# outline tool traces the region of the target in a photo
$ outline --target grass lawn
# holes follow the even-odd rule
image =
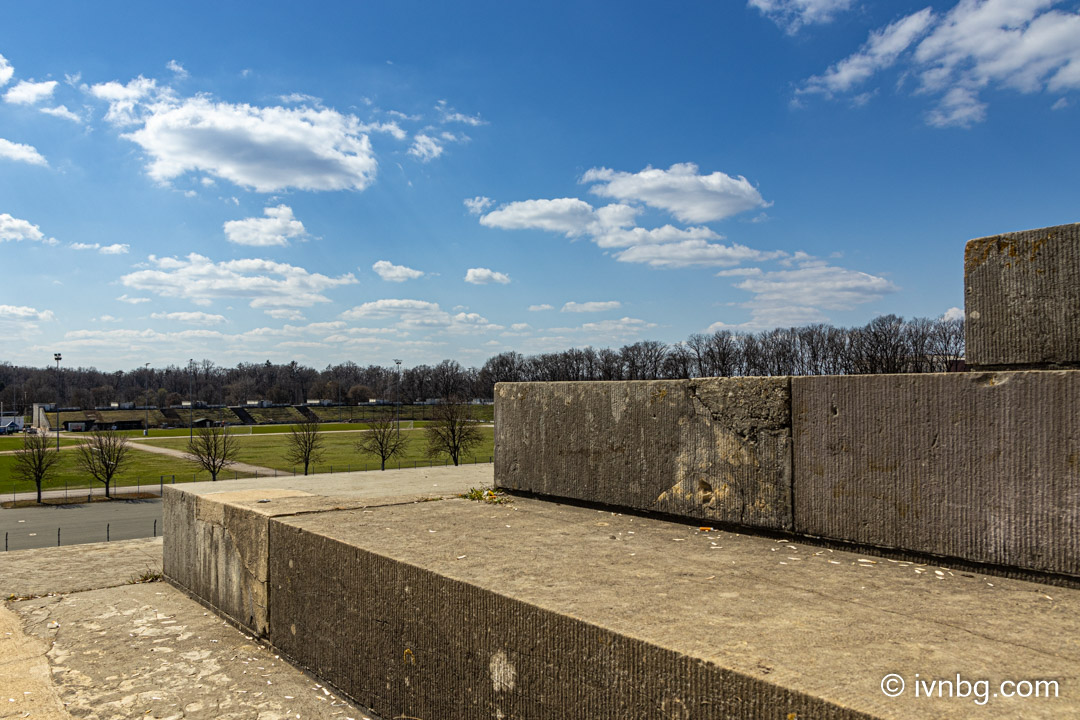
[[[360,432],[327,433],[324,437],[324,453],[314,472],[340,472],[379,469],[379,460],[376,456],[364,455],[355,450],[355,443],[362,437]],[[281,472],[293,473],[295,467],[285,459],[288,450],[287,439],[280,434],[237,435],[240,449],[237,460],[241,462],[275,469]],[[400,467],[424,466],[430,463],[443,464],[450,461],[445,455],[431,460],[425,455],[426,441],[423,430],[402,430],[410,438],[407,453],[400,461]],[[469,463],[474,462],[489,462],[493,454],[493,427],[481,427],[482,442],[463,461]],[[163,439],[154,441],[155,445],[181,450],[186,448],[187,440]],[[396,459],[391,466],[399,467]],[[302,468],[295,468],[297,472],[302,472]]]
[[[133,449],[130,453],[132,459],[128,467],[114,479],[113,486],[157,485],[161,477],[166,475],[165,482],[170,483],[173,475],[178,482],[211,480],[209,474],[202,471],[195,464],[182,459]],[[43,485],[43,489],[63,489],[66,483],[68,488],[104,487],[76,467],[76,451],[69,450],[61,452],[61,459],[52,478]],[[16,481],[13,477],[14,456],[4,454],[0,459],[0,497],[13,492],[32,492],[36,489],[33,483]],[[243,473],[238,473],[238,477],[250,477]],[[226,472],[227,477],[233,477],[233,472]]]
[[[20,434],[13,436],[0,436],[0,451],[10,451],[22,449],[24,440]],[[68,437],[62,436],[60,441],[61,447],[78,444],[78,440]],[[50,446],[55,448],[55,434],[50,436]]]

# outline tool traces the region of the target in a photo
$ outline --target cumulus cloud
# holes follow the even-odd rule
[[[28,164],[46,167],[48,166],[47,160],[38,152],[36,148],[30,145],[17,143],[1,138],[0,139],[0,157],[18,162],[23,162]]]
[[[469,213],[473,215],[480,215],[495,202],[492,199],[484,196],[477,196],[473,198],[466,198],[463,202]]]
[[[546,304],[529,305],[528,311],[533,312],[537,312],[546,311],[554,309],[552,305],[544,303]]]
[[[277,246],[288,246],[290,239],[306,237],[306,231],[302,223],[294,217],[292,209],[286,205],[282,204],[275,207],[264,208],[264,218],[255,217],[225,222],[223,228],[229,242],[241,245],[260,247]]]
[[[166,64],[166,69],[171,71],[180,78],[186,78],[189,74],[187,70],[177,61],[173,59]]]
[[[462,312],[453,315],[443,310],[438,303],[411,299],[384,299],[365,303],[340,314],[343,319],[348,321],[365,320],[389,320],[394,322],[395,328],[405,331],[424,330],[450,332],[476,332],[504,329],[500,325],[495,325],[479,314]]]
[[[56,117],[58,117],[78,123],[82,123],[82,118],[78,115],[67,108],[66,105],[61,104],[55,107],[47,107],[39,108],[39,112]]]
[[[253,308],[288,308],[309,307],[317,303],[330,302],[324,293],[333,288],[358,282],[351,273],[335,277],[309,272],[303,268],[263,259],[245,259],[217,262],[196,253],[192,253],[183,258],[149,256],[152,268],[139,270],[121,277],[120,282],[127,287],[164,296],[187,299],[199,305],[207,305],[217,299],[246,299]]]
[[[58,81],[50,81],[36,82],[23,80],[5,92],[4,99],[7,103],[33,105],[44,99],[51,97]]]
[[[111,255],[127,254],[130,250],[130,244],[117,243],[103,246],[98,243],[77,243],[79,242],[68,245],[72,249],[78,251],[90,250],[99,252],[100,254]]]
[[[126,293],[116,298],[116,300],[122,302],[134,305],[139,304],[150,302],[150,298],[144,297],[134,297],[128,296]]]
[[[422,162],[428,162],[437,158],[444,152],[444,148],[441,142],[436,138],[424,133],[415,135],[413,143],[407,152],[410,155],[417,158]]]
[[[943,318],[948,321],[962,320],[965,319],[965,314],[964,310],[958,307],[951,307],[943,313]]]
[[[55,319],[53,312],[49,310],[38,310],[34,308],[26,306],[0,305],[0,319],[7,320],[31,320],[50,321]]]
[[[940,127],[968,127],[987,118],[987,104],[980,96],[981,91],[1006,89],[1028,94],[1043,92],[1058,93],[1080,89],[1080,12],[1053,8],[1057,0],[962,0],[941,17],[927,8],[872,32],[862,49],[805,82],[799,92],[820,92],[828,94],[854,91],[878,71],[899,64],[903,76],[916,78],[915,94],[936,97],[936,105],[926,113],[927,124]]]
[[[34,307],[0,304],[0,331],[8,342],[17,339],[27,339],[40,331],[39,322],[49,322],[55,320],[53,312],[49,310],[39,310]]]
[[[198,311],[192,312],[184,312],[159,313],[152,313],[151,318],[155,319],[176,321],[188,324],[199,325],[214,325],[226,322],[226,318],[218,314],[210,314]]]
[[[581,313],[602,312],[621,308],[621,302],[617,301],[592,301],[580,303],[571,301],[564,304],[560,311],[564,312]]]
[[[293,309],[277,308],[264,310],[265,314],[272,318],[282,320],[301,321],[305,317],[301,311]]]
[[[9,61],[0,53],[0,86],[6,85],[11,79],[14,73],[14,70]]]
[[[606,168],[592,168],[581,177],[581,183],[595,183],[589,190],[594,194],[627,202],[641,202],[649,206],[667,211],[682,222],[697,223],[721,220],[751,209],[768,206],[758,191],[744,176],[733,177],[718,171],[705,175],[700,174],[698,166],[692,163],[679,163],[666,170],[648,167],[637,173],[619,172]]]
[[[511,202],[480,217],[483,226],[504,229],[537,229],[560,233],[569,238],[588,237],[601,248],[612,250],[613,257],[622,262],[644,263],[656,267],[725,266],[751,260],[764,260],[784,255],[777,252],[761,252],[739,245],[726,245],[716,242],[724,237],[706,226],[678,227],[668,224],[652,228],[639,227],[636,223],[642,208],[627,202],[638,202],[668,211],[682,220],[720,220],[738,212],[768,205],[744,177],[735,178],[719,172],[701,176],[695,164],[676,164],[667,170],[646,169],[638,173],[617,172],[606,168],[595,168],[586,172],[580,181],[594,184],[592,192],[624,201],[597,208],[578,198],[541,199]]]
[[[756,9],[774,22],[789,34],[796,34],[804,25],[830,23],[838,13],[848,10],[853,5],[853,0],[748,0],[748,6]]]
[[[436,109],[440,113],[440,118],[443,123],[460,123],[476,127],[489,124],[478,116],[469,116],[456,111],[448,105],[444,99],[437,102]]]
[[[511,282],[510,276],[487,268],[471,268],[466,271],[465,282],[478,285],[494,284],[507,284]]]
[[[55,245],[59,243],[55,238],[47,237],[42,233],[39,227],[25,220],[14,217],[6,213],[0,213],[0,242],[30,240],[49,245]]]
[[[373,264],[372,269],[384,280],[390,282],[403,282],[413,279],[417,279],[424,276],[425,272],[400,265],[395,265],[388,261],[384,260],[380,260]]]

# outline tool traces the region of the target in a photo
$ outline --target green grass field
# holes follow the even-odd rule
[[[314,472],[342,472],[379,469],[379,461],[377,457],[361,454],[355,450],[355,443],[360,439],[360,431],[329,433],[324,436],[325,448],[323,455]],[[240,462],[274,469],[282,473],[302,472],[302,468],[296,468],[284,458],[288,451],[286,438],[279,434],[238,435],[240,450],[236,459]],[[426,444],[423,430],[402,430],[410,438],[407,453],[400,461],[401,468],[450,462],[444,455],[433,460],[425,454]],[[468,462],[489,462],[493,454],[493,427],[481,427],[480,431],[483,438],[482,443],[463,461]],[[153,440],[154,445],[180,450],[186,449],[187,440],[175,439]],[[396,460],[391,464],[396,468],[400,464]]]
[[[10,451],[22,449],[24,440],[20,434],[13,436],[0,436],[0,451]],[[60,441],[61,447],[75,445],[80,441],[69,437],[62,436]],[[50,446],[55,447],[55,435],[50,435]]]
[[[184,482],[210,480],[209,474],[202,471],[195,464],[181,459],[134,449],[130,451],[132,459],[129,467],[114,479],[113,486],[157,485],[163,475],[166,483],[170,483],[174,475],[177,482]],[[61,459],[52,479],[44,485],[43,489],[83,488],[103,486],[78,469],[75,461],[76,453],[71,450],[61,452]],[[33,483],[16,481],[13,477],[14,455],[1,455],[0,460],[0,499],[14,492],[32,492],[36,489]],[[230,471],[225,474],[231,478],[235,474]],[[238,477],[250,477],[243,473],[239,473]]]

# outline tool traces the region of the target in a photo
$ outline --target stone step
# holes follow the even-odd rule
[[[521,498],[499,505],[459,499],[406,503],[331,494],[309,481],[288,491],[202,494],[167,488],[165,574],[199,598],[226,597],[222,585],[258,583],[265,610],[261,626],[251,626],[242,601],[229,613],[234,621],[264,635],[273,646],[356,700],[386,717],[445,718],[779,718],[1061,718],[1080,714],[1080,591],[826,549],[815,545],[707,529],[685,524]],[[896,698],[882,692],[899,688],[899,677],[907,686]],[[1005,697],[1036,691],[1049,697]]]

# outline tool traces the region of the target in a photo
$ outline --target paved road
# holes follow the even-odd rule
[[[59,527],[61,545],[101,542],[106,540],[107,524],[109,539],[116,540],[152,537],[155,531],[160,535],[162,528],[162,501],[156,500],[99,502],[90,504],[7,509],[0,511],[0,535],[6,535],[8,550],[17,550],[56,546]],[[0,569],[3,565],[3,557],[0,553]]]

